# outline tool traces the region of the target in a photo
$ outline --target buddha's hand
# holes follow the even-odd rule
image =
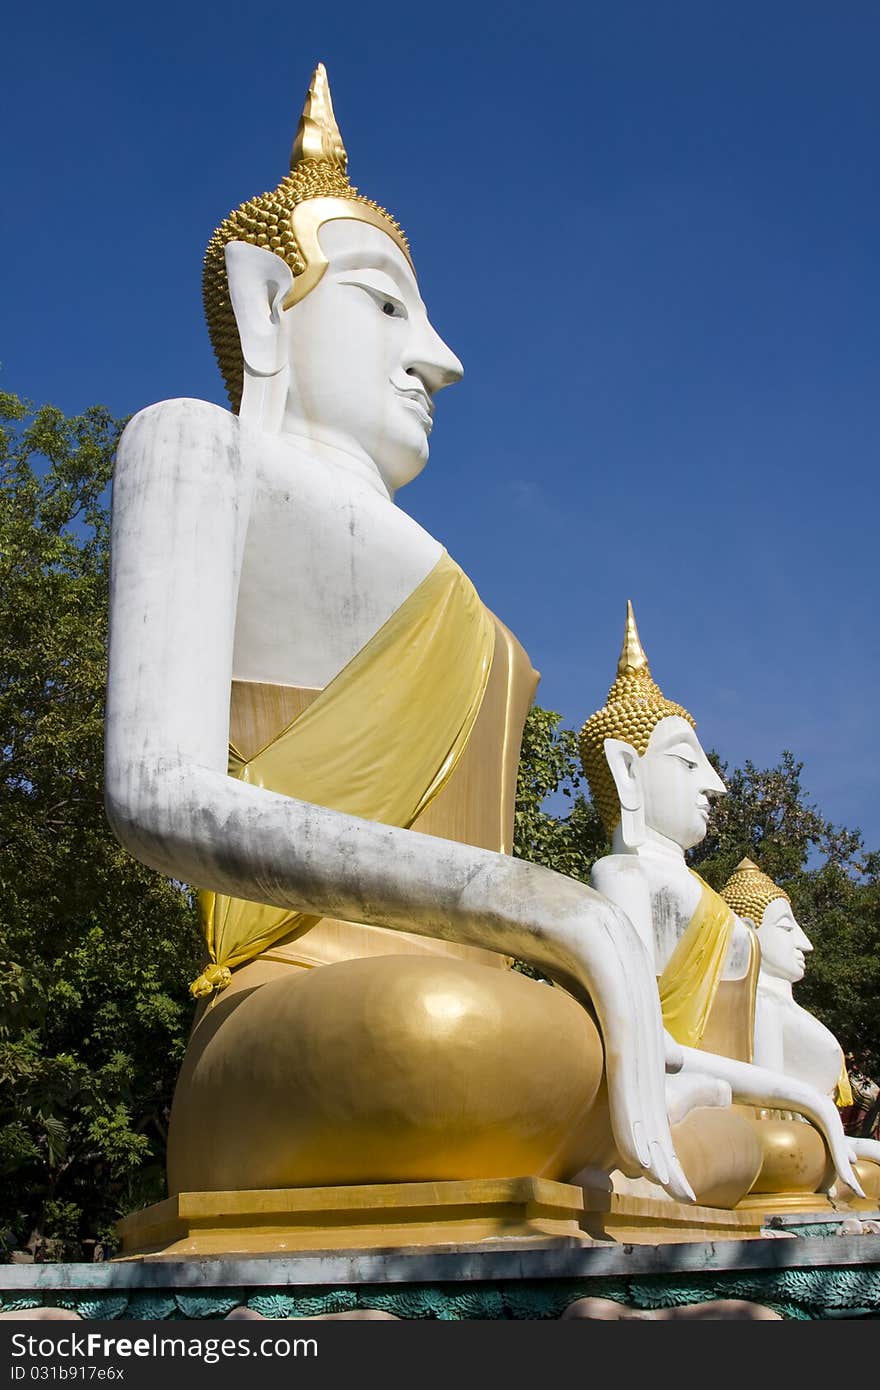
[[[837,1177],[858,1196],[865,1196],[852,1166],[851,1143],[844,1133],[838,1109],[834,1102],[814,1088],[790,1076],[728,1058],[686,1047],[681,1049],[686,1072],[717,1077],[730,1084],[735,1101],[760,1107],[788,1109],[801,1114],[815,1125],[825,1140]]]
[[[618,1166],[630,1177],[644,1176],[663,1187],[676,1200],[696,1200],[675,1152],[665,1104],[666,1063],[662,1021],[655,974],[644,943],[624,912],[594,889],[541,866],[502,856],[487,856],[476,872],[470,872],[457,901],[456,926],[450,923],[441,934],[523,959],[561,984],[591,1009],[602,1032],[611,1126]]]
[[[590,899],[583,904],[578,943],[580,974],[601,1027],[605,1051],[611,1123],[620,1167],[629,1177],[643,1176],[663,1187],[674,1200],[693,1202],[695,1197],[675,1152],[666,1106],[666,1062],[663,1027],[654,973],[642,940],[624,913],[595,891],[578,886]]]

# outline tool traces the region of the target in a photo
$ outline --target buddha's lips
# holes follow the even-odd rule
[[[404,400],[416,407],[418,413],[425,418],[426,427],[430,429],[433,422],[433,402],[426,392],[418,389],[406,390],[399,387],[394,388]]]

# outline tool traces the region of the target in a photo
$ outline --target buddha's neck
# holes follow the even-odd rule
[[[635,855],[655,865],[660,870],[675,873],[687,870],[684,850],[675,842],[648,827],[646,833],[646,839],[636,847],[629,846],[625,843],[619,823],[613,834],[613,853]]]
[[[758,984],[761,991],[778,1000],[793,1001],[793,988],[791,982],[762,970],[759,975]]]
[[[318,437],[311,433],[302,422],[286,420],[282,432],[283,437],[289,440],[301,455],[345,474],[355,486],[359,485],[393,502],[394,494],[385,482],[377,465],[367,454],[356,445],[343,438]]]

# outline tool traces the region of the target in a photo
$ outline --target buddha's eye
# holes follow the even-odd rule
[[[382,282],[390,278],[376,271],[375,278],[378,283],[372,283],[372,273],[370,279],[359,277],[340,281],[345,285],[350,285],[368,295],[373,301],[377,307],[386,317],[407,319],[408,315],[406,305],[392,293]]]

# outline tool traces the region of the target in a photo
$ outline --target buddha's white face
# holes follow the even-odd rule
[[[330,221],[320,229],[320,243],[329,263],[319,284],[282,317],[287,335],[291,382],[282,428],[372,462],[391,494],[418,475],[427,463],[436,392],[462,377],[462,365],[431,325],[412,270],[397,244],[380,229],[354,219]]]
[[[686,851],[705,838],[711,804],[710,798],[725,793],[725,785],[709,762],[692,726],[680,716],[670,716],[661,720],[653,730],[645,753],[639,763],[646,829],[654,835],[670,840]]]
[[[785,899],[779,898],[772,901],[764,911],[758,931],[758,937],[761,949],[761,971],[791,983],[799,982],[805,974],[805,955],[813,950],[812,944],[795,918],[790,903]]]

